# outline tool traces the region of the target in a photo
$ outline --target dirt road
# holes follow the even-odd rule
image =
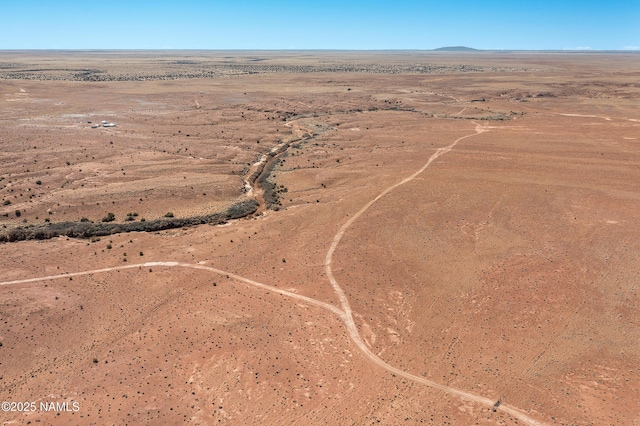
[[[119,270],[154,267],[175,267],[205,270],[260,288],[292,298],[324,309],[338,316],[346,326],[349,336],[358,348],[369,361],[393,374],[404,378],[485,406],[503,411],[530,425],[543,425],[516,408],[505,404],[496,405],[494,400],[434,382],[424,378],[399,369],[390,365],[373,353],[361,337],[354,320],[348,299],[332,272],[332,263],[334,254],[344,235],[353,224],[357,220],[376,202],[395,189],[413,180],[422,173],[439,157],[449,152],[461,141],[489,130],[475,122],[476,126],[474,133],[460,137],[448,146],[438,149],[421,168],[409,176],[390,186],[366,204],[343,225],[333,239],[325,258],[324,266],[326,274],[339,301],[340,307],[308,297],[255,281],[236,274],[205,265],[175,262],[164,262],[160,261],[105,268],[86,271],[9,281],[0,282],[0,286],[22,284],[100,273],[106,273]]]

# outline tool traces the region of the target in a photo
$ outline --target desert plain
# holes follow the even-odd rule
[[[4,51],[0,61],[0,400],[17,403],[0,413],[1,424],[157,425],[174,424],[457,424],[640,425],[640,53],[488,52],[156,51],[126,52]],[[40,405],[54,402],[69,408],[46,411]],[[19,403],[35,403],[37,409],[20,409]]]

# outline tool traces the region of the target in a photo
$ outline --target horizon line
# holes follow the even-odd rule
[[[289,52],[311,51],[328,52],[425,52],[448,53],[470,53],[493,52],[543,52],[586,53],[620,52],[633,53],[640,53],[640,49],[531,49],[499,49],[471,48],[460,46],[450,46],[444,47],[427,49],[417,48],[386,48],[374,49],[340,48],[0,48],[0,52],[37,51],[56,51],[60,52],[69,51],[83,52],[144,51],[242,51]],[[457,50],[455,48],[463,47],[463,49]]]

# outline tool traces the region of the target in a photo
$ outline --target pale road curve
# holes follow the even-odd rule
[[[289,291],[284,290],[249,279],[236,274],[201,264],[195,264],[176,262],[162,262],[158,261],[118,266],[92,270],[1,282],[0,286],[32,283],[40,281],[57,279],[145,267],[179,267],[209,271],[260,288],[305,302],[329,311],[339,317],[345,325],[350,337],[366,358],[376,365],[396,375],[404,378],[489,407],[494,407],[494,401],[487,398],[434,382],[399,369],[388,364],[372,352],[362,339],[353,318],[350,306],[344,292],[333,275],[331,267],[333,254],[348,228],[372,205],[381,198],[396,188],[412,180],[425,170],[435,159],[448,152],[460,141],[486,131],[482,126],[476,125],[475,133],[461,137],[445,148],[439,148],[417,172],[386,189],[362,208],[343,225],[333,239],[324,263],[326,273],[343,309],[341,309],[331,304]],[[503,411],[519,419],[527,424],[535,426],[543,426],[544,424],[530,418],[518,409],[501,403],[496,409]]]
[[[370,361],[394,374],[462,398],[492,407],[496,401],[437,383],[401,370],[388,364],[372,352],[362,339],[355,324],[347,297],[335,278],[331,269],[333,255],[344,234],[359,217],[363,214],[378,200],[398,187],[413,180],[419,175],[436,159],[452,150],[455,145],[462,140],[483,133],[486,129],[476,123],[475,133],[461,137],[449,145],[438,149],[418,171],[386,189],[364,206],[345,223],[334,237],[325,259],[325,272],[341,304],[344,314],[343,320],[353,341],[361,351]],[[544,425],[531,418],[516,408],[501,404],[497,408],[531,425]]]
[[[157,261],[84,271],[2,282],[0,282],[0,286],[32,283],[36,282],[103,273],[129,269],[152,267],[156,266],[163,267],[180,267],[205,270],[243,282],[247,284],[289,297],[300,300],[329,311],[335,314],[345,323],[348,333],[357,346],[370,361],[396,375],[443,391],[487,406],[493,406],[494,401],[484,397],[478,396],[413,375],[388,364],[372,353],[362,340],[352,318],[347,316],[343,311],[336,306],[301,295],[251,280],[233,273],[200,264],[193,264],[177,262],[161,262]],[[531,419],[516,409],[503,404],[496,408],[511,414],[531,425],[544,425]]]
[[[166,267],[180,267],[205,270],[237,280],[263,289],[290,297],[295,298],[330,311],[334,313],[343,320],[344,312],[335,306],[309,297],[257,282],[233,273],[200,264],[195,264],[176,262],[163,262],[156,261],[137,264],[133,264],[99,269],[79,272],[67,273],[34,278],[17,280],[4,282],[0,282],[0,286],[8,285],[23,284],[47,280],[51,280],[72,277],[130,269],[159,266]]]

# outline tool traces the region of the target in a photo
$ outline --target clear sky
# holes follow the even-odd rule
[[[266,1],[246,0],[224,1],[188,0],[178,1],[115,0],[105,1],[51,0],[0,0],[0,49],[425,49],[461,45],[482,49],[531,49],[535,50],[592,49],[597,50],[640,49],[640,0],[564,0],[409,1],[303,1]]]

